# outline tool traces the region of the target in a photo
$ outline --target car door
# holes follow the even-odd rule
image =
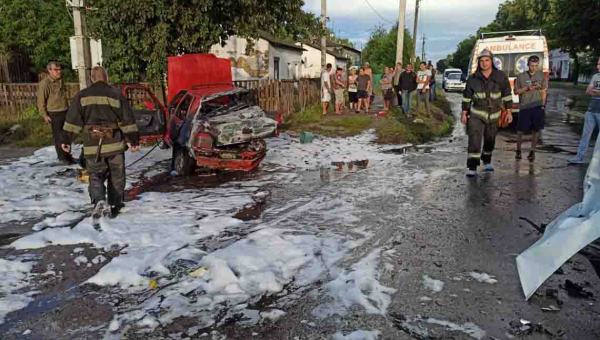
[[[128,101],[133,110],[140,135],[140,139],[146,141],[154,141],[162,139],[166,139],[168,114],[166,107],[162,105],[158,99],[148,87],[141,85],[125,85],[122,89],[122,94]]]
[[[181,91],[173,100],[169,108],[171,115],[171,130],[170,137],[172,142],[183,147],[187,144],[187,138],[189,134],[189,126],[188,113],[196,96],[186,91]]]

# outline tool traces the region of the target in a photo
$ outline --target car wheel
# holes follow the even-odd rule
[[[175,171],[180,174],[186,176],[193,174],[195,170],[196,165],[196,161],[190,155],[186,147],[177,146],[173,148],[173,166]]]

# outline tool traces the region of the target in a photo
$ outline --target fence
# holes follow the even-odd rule
[[[320,83],[319,79],[301,79],[296,81],[292,80],[254,80],[234,81],[235,87],[245,88],[251,90],[255,90],[260,107],[266,111],[277,111],[282,113],[288,119],[298,108],[302,108],[320,103]],[[14,112],[26,109],[37,104],[37,83],[0,83],[0,108]],[[79,89],[78,83],[67,83],[67,96],[70,103]],[[145,94],[141,91],[134,91],[134,96],[132,102],[135,105],[142,104],[145,99]],[[161,99],[160,89],[154,91],[157,97]]]

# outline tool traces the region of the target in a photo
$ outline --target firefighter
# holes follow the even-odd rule
[[[62,149],[66,152],[70,152],[72,142],[78,134],[83,133],[84,137],[83,141],[84,145],[83,151],[86,161],[86,168],[89,174],[89,193],[94,208],[93,215],[94,219],[104,216],[115,217],[123,206],[125,183],[126,185],[124,154],[127,149],[126,141],[130,144],[132,153],[139,150],[139,135],[133,111],[127,100],[118,89],[111,87],[108,83],[108,77],[104,68],[97,66],[92,69],[92,85],[77,94],[67,114],[62,137]],[[106,190],[104,181],[108,181],[108,205],[106,201]]]
[[[505,124],[512,122],[512,90],[507,75],[502,71],[497,69],[494,63],[494,54],[485,48],[478,56],[478,67],[476,72],[469,77],[463,96],[461,122],[466,125],[469,139],[468,145],[467,176],[472,177],[476,175],[478,167],[483,160],[486,172],[493,172],[492,155],[495,145],[495,140],[499,127],[499,121],[502,116],[501,112],[504,107],[506,114],[503,118]],[[482,149],[482,136],[483,138],[483,153]]]

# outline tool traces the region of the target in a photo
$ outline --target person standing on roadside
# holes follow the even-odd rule
[[[545,105],[547,97],[548,81],[543,73],[539,69],[539,57],[534,55],[528,58],[528,71],[524,72],[517,76],[514,85],[514,93],[519,96],[519,112],[517,126],[517,148],[515,158],[519,161],[522,157],[521,147],[522,143],[523,131],[532,131],[532,135],[531,149],[528,157],[529,161],[535,161],[535,154],[538,143],[539,132],[544,128],[544,123]]]
[[[402,72],[399,81],[400,90],[402,97],[403,108],[404,114],[408,117],[412,117],[412,98],[414,93],[418,86],[417,81],[417,74],[413,71],[412,64],[408,63],[406,66],[406,71]]]
[[[125,163],[125,158],[124,154],[128,147],[127,143],[131,144],[131,152],[139,151],[139,135],[134,114],[128,101],[117,88],[111,87],[108,83],[108,77],[104,68],[97,66],[92,69],[91,75],[93,84],[89,87],[80,91],[75,97],[66,117],[64,125],[64,131],[61,137],[62,142],[61,147],[66,152],[70,152],[70,145],[78,134],[83,133],[83,150],[86,160],[86,168],[89,174],[89,193],[94,209],[92,214],[94,219],[99,219],[102,215],[115,217],[124,205],[124,192],[126,184]],[[104,182],[109,182],[106,188]],[[108,204],[105,203],[108,196]]]
[[[64,81],[61,76],[62,70],[62,66],[59,62],[51,61],[47,66],[48,75],[38,84],[37,105],[39,111],[45,121],[51,125],[53,140],[59,162],[63,165],[68,165],[76,163],[71,154],[64,151],[61,147],[61,136],[68,109],[68,102],[66,88]]]
[[[357,113],[359,113],[362,107],[363,102],[364,104],[367,115],[369,110],[369,92],[371,88],[372,84],[371,77],[367,75],[365,69],[361,68],[359,72],[358,81],[358,106]]]
[[[477,174],[476,170],[482,160],[484,164],[486,172],[493,172],[494,168],[492,164],[492,154],[495,147],[495,140],[499,126],[498,122],[501,117],[503,107],[506,111],[505,122],[509,124],[513,120],[512,113],[512,90],[507,75],[502,71],[497,69],[493,62],[494,54],[485,48],[478,56],[478,67],[475,73],[469,77],[463,94],[461,122],[467,126],[468,142],[467,176],[472,177]],[[483,153],[481,152],[482,146],[482,135],[483,137]]]
[[[356,69],[354,67],[350,69],[350,73],[348,81],[348,89],[350,106],[350,110],[355,110],[357,114],[358,112],[358,77],[356,73]]]
[[[367,62],[364,64],[365,74],[369,76],[371,81],[371,85],[368,93],[368,97],[367,99],[369,108],[373,99],[373,83],[374,79],[373,76],[373,72],[371,68],[370,69],[370,64],[371,63]]]
[[[332,68],[332,64],[328,63],[324,69],[321,74],[321,92],[322,112],[323,116],[327,114],[327,107],[331,99],[331,94],[333,91],[332,85],[330,80],[330,76],[329,72],[330,72]]]
[[[429,84],[430,91],[428,92],[430,93],[429,100],[430,102],[434,102],[437,101],[437,94],[436,89],[437,91],[436,75],[437,73],[434,67],[430,63],[429,68],[430,73],[431,71],[431,76]]]
[[[586,90],[586,95],[591,97],[591,99],[585,117],[583,130],[577,153],[577,154],[570,162],[570,164],[585,164],[585,157],[591,136],[596,126],[600,126],[600,73],[596,73],[592,78]],[[599,58],[597,65],[598,72],[600,72],[600,60]]]
[[[343,78],[343,70],[341,67],[337,67],[336,71],[334,87],[335,97],[335,113],[341,116],[341,110],[345,103],[345,94],[346,82]]]
[[[396,95],[397,99],[397,103],[398,107],[402,107],[402,97],[400,85],[400,77],[403,71],[402,64],[401,62],[397,62],[395,69],[394,67],[393,77],[394,81],[393,83],[394,87],[394,91]]]
[[[394,96],[393,81],[393,77],[392,68],[386,67],[384,69],[384,74],[380,82],[380,86],[382,91],[383,101],[383,110],[388,111],[391,105]]]
[[[418,77],[417,84],[418,82],[417,92],[418,90],[417,98],[417,102],[416,111],[417,115],[419,114],[421,101],[424,102],[426,113],[428,116],[430,111],[429,106],[429,84],[431,77],[431,71],[427,70],[427,65],[425,62],[421,62],[420,67],[421,70],[418,73]]]

